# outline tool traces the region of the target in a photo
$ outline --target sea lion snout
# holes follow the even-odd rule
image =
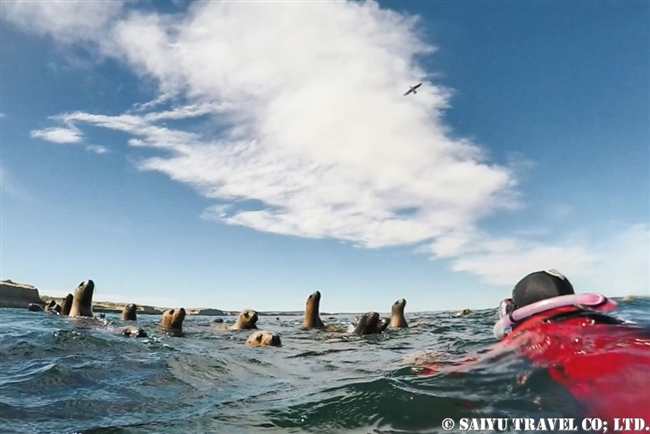
[[[39,312],[44,311],[44,308],[42,306],[35,303],[29,303],[27,309],[30,311],[35,312]]]
[[[61,307],[61,315],[67,316],[71,313],[70,312],[73,302],[73,295],[68,293]]]
[[[121,315],[121,319],[124,321],[136,321],[137,319],[137,305],[132,303],[125,305]]]
[[[320,291],[316,291],[309,295],[306,301],[305,316],[304,315],[303,328],[323,328],[324,325],[319,315],[319,309],[321,297]]]
[[[404,316],[404,312],[406,304],[406,299],[403,298],[396,301],[393,305],[391,309],[391,317],[390,326],[393,328],[405,328],[409,326]]]
[[[70,309],[69,316],[74,317],[80,316],[89,317],[93,317],[92,306],[92,302],[95,285],[93,281],[90,279],[79,284],[74,293],[72,304]]]
[[[380,317],[377,312],[368,312],[361,316],[353,334],[362,335],[379,333],[379,323]]]
[[[240,312],[234,325],[226,329],[231,330],[236,330],[257,329],[256,324],[259,318],[256,310],[250,309],[245,309]]]
[[[139,327],[129,326],[118,330],[118,333],[124,336],[138,338],[144,338],[148,337],[147,332],[143,329]]]
[[[256,324],[259,318],[258,319],[258,314],[256,311],[252,310],[247,310],[243,312],[243,316],[247,318],[250,325],[252,325]]]
[[[45,305],[44,310],[46,312],[60,314],[61,312],[61,307],[53,300],[51,300]]]
[[[275,333],[270,331],[257,331],[251,334],[247,340],[246,343],[247,346],[255,347],[260,346],[281,346],[281,339],[279,335]]]
[[[95,285],[93,281],[89,279],[89,280],[80,283],[75,291],[74,298],[78,300],[83,303],[91,303],[94,292]]]
[[[180,309],[170,309],[162,313],[161,324],[162,328],[169,332],[176,334],[182,332],[182,325],[186,315],[185,309],[181,307]]]

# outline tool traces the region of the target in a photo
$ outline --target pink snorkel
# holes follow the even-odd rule
[[[495,325],[493,331],[496,338],[500,340],[504,338],[508,333],[513,324],[536,314],[561,307],[572,306],[587,310],[593,310],[609,312],[616,309],[618,303],[599,294],[571,294],[551,298],[539,301],[515,310],[510,313],[503,316]]]

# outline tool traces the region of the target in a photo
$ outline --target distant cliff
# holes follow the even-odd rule
[[[10,280],[1,281],[0,298],[0,308],[4,307],[9,308],[26,308],[31,302],[43,306],[51,300],[55,300],[59,305],[62,305],[64,298],[44,295],[41,297],[37,289],[31,285],[15,283]],[[240,311],[226,311],[214,308],[186,308],[187,315],[220,316],[237,316]],[[117,314],[121,313],[126,303],[118,303],[102,301],[98,301],[92,303],[92,308],[95,313],[113,313]],[[144,305],[138,305],[137,315],[148,315],[146,314],[158,315],[162,314],[168,308]],[[303,311],[272,311],[268,312],[257,312],[261,316],[298,316],[303,315]],[[326,313],[321,313],[321,315],[331,315]]]
[[[13,282],[10,280],[5,280],[0,282],[0,307],[21,308],[27,308],[28,304],[35,303],[44,307],[45,303],[41,298],[37,289],[30,285],[22,284]]]
[[[92,303],[92,308],[94,313],[121,313],[124,307],[128,303],[119,303],[103,301],[98,301]],[[169,308],[137,304],[137,315],[160,315]],[[197,309],[185,309],[188,315],[220,316],[226,314],[222,310],[211,308],[199,308]],[[59,304],[62,304],[64,298],[43,295],[43,299],[45,303],[53,300]]]

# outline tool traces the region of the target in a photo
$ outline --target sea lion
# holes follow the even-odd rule
[[[377,333],[379,333],[383,332],[387,329],[390,324],[391,321],[389,319],[385,318],[380,318],[377,325]]]
[[[258,313],[254,310],[250,309],[246,309],[241,311],[234,325],[228,328],[230,330],[238,330],[253,329],[257,329],[256,324],[258,320]]]
[[[279,335],[273,332],[269,331],[263,331],[259,330],[252,333],[246,341],[246,345],[251,347],[266,346],[281,346],[281,340]]]
[[[61,307],[54,301],[56,300],[50,300],[45,306],[43,310],[46,312],[48,312],[56,314],[60,314],[61,311]]]
[[[137,305],[132,303],[131,304],[127,304],[123,309],[122,313],[121,314],[121,319],[124,321],[136,321],[137,319],[137,315],[136,313],[137,309]]]
[[[319,315],[319,308],[321,296],[320,291],[316,291],[308,296],[306,303],[306,306],[304,319],[303,324],[303,328],[324,328],[325,326],[321,319]]]
[[[74,298],[72,294],[68,294],[64,300],[61,306],[61,313],[59,313],[63,316],[67,316],[70,314],[71,306],[72,308],[73,298]]]
[[[217,319],[212,319],[210,322],[210,324],[221,324],[225,321],[221,318],[215,318]]]
[[[626,296],[621,300],[625,302],[630,302],[635,301],[635,297],[630,295]]]
[[[40,305],[35,303],[29,303],[27,307],[28,310],[34,312],[40,312],[44,311],[44,310],[43,306]]]
[[[379,317],[375,333],[381,333],[387,329],[391,322],[390,320],[385,318]],[[353,329],[357,326],[363,317],[365,315],[357,315],[352,323]]]
[[[408,323],[407,323],[404,315],[404,311],[406,304],[406,299],[400,299],[395,302],[392,306],[391,311],[391,317],[390,326],[393,328],[404,328],[408,327]]]
[[[352,334],[361,335],[374,334],[379,333],[378,329],[379,327],[380,315],[376,312],[368,312],[361,316]]]
[[[180,336],[182,333],[182,324],[186,316],[186,312],[184,308],[178,309],[169,309],[165,311],[162,315],[160,324],[164,331],[175,336]]]
[[[148,336],[145,330],[139,327],[133,326],[128,326],[126,327],[119,328],[115,330],[115,334],[130,337],[140,338],[148,337]]]
[[[456,316],[464,316],[469,315],[472,311],[469,309],[463,309],[463,310],[457,313]]]
[[[71,317],[77,317],[81,316],[86,317],[93,317],[92,306],[92,299],[95,286],[93,280],[87,280],[87,281],[80,283],[75,291],[69,315]]]

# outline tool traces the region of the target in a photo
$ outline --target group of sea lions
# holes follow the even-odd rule
[[[44,308],[34,303],[28,306],[29,311],[43,311],[70,317],[93,317],[92,302],[95,285],[92,279],[79,284],[74,293],[68,295],[60,306],[52,299]],[[250,309],[246,309],[241,311],[233,325],[224,325],[222,320],[213,320],[217,331],[227,331],[256,330],[247,338],[246,345],[251,347],[262,346],[281,346],[281,338],[276,332],[258,329],[257,324],[259,317],[257,311]],[[368,312],[357,317],[352,334],[360,336],[385,332],[388,327],[395,328],[406,328],[408,324],[404,316],[405,299],[399,299],[392,306],[390,319],[383,318],[376,312]],[[331,332],[347,332],[347,329],[325,325],[320,317],[320,306],[321,294],[317,290],[307,298],[303,325],[303,329],[319,329]],[[186,316],[186,311],[182,307],[178,309],[168,309],[161,314],[160,328],[166,333],[172,336],[181,336],[183,332],[183,322]],[[134,325],[114,329],[115,334],[132,337],[147,337],[147,331]],[[132,303],[126,305],[121,314],[122,321],[137,321],[137,305]]]
[[[391,306],[391,320],[381,318],[377,312],[368,312],[356,318],[356,325],[352,333],[358,335],[364,335],[380,333],[386,330],[389,326],[393,328],[403,328],[408,327],[404,314],[406,303],[406,299],[399,299]],[[316,291],[309,296],[306,303],[305,315],[303,323],[303,328],[314,328],[337,332],[342,330],[339,328],[326,326],[321,319],[319,314],[321,296],[320,292]]]

